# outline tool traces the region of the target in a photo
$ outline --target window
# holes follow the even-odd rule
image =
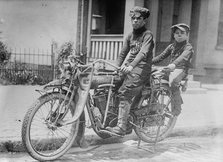
[[[219,48],[223,49],[223,0],[221,0],[220,3],[220,14],[219,18],[218,31],[217,46]]]
[[[92,9],[92,34],[123,34],[124,28],[124,24],[125,4],[125,0],[93,0]]]

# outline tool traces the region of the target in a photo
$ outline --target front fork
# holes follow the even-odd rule
[[[70,105],[72,101],[73,99],[74,101],[75,96],[74,96],[77,90],[76,89],[71,92],[67,92],[62,89],[61,88],[60,93],[66,93],[65,99],[64,100],[59,102],[59,104],[55,110],[53,111],[52,109],[48,116],[52,118],[53,113],[56,113],[56,118],[53,119],[53,123],[50,124],[53,125],[55,126],[53,127],[67,125],[69,124],[63,124],[66,122],[62,120],[66,115],[68,113]],[[86,146],[86,142],[84,137],[85,131],[85,114],[84,112],[80,115],[79,120],[80,120],[78,129],[77,136],[75,140],[77,144],[81,147],[85,147]],[[72,114],[74,114],[75,109],[72,109]],[[65,103],[68,102],[68,104]],[[67,104],[66,105],[66,106],[63,105]],[[73,123],[68,123],[71,124]]]

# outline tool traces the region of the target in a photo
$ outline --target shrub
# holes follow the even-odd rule
[[[72,42],[66,42],[63,44],[62,45],[58,52],[58,56],[56,60],[56,64],[55,68],[56,78],[58,78],[59,77],[61,73],[59,65],[61,61],[65,60],[65,58],[66,60],[68,56],[72,54],[75,54],[76,52],[74,48],[74,46]]]
[[[9,60],[11,55],[11,54],[7,49],[6,45],[2,42],[0,40],[0,63],[2,63],[6,60]]]

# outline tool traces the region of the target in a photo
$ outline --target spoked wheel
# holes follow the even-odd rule
[[[154,94],[148,98],[145,98],[142,104],[145,103],[149,103],[151,99],[152,101],[152,106],[155,107],[156,113],[147,116],[145,119],[139,120],[137,124],[140,127],[135,127],[135,131],[139,138],[145,142],[151,143],[158,142],[162,140],[167,137],[167,135],[171,132],[175,125],[177,118],[177,117],[172,115],[171,112],[172,112],[171,107],[171,95],[172,97],[171,91],[168,86],[163,85],[160,87],[155,88]]]
[[[65,94],[55,93],[50,93],[52,94],[47,94],[40,97],[31,107],[26,114],[23,122],[22,129],[22,140],[25,147],[30,155],[35,159],[40,160],[38,161],[52,160],[56,159],[63,155],[72,145],[77,135],[78,130],[79,120],[72,124],[62,126],[62,122],[71,119],[73,115],[74,111],[74,102],[71,102],[71,104],[68,108],[68,100],[69,99],[65,100]],[[65,109],[68,109],[67,113],[65,113]]]

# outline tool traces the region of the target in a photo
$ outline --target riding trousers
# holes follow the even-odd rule
[[[147,78],[144,76],[142,77],[141,75],[133,73],[135,74],[131,75],[126,75],[122,84],[118,91],[118,92],[120,99],[121,100],[125,100],[129,102],[130,104],[132,103],[132,99],[141,92],[143,86],[145,82],[145,81],[149,79],[149,75]]]
[[[180,89],[179,85],[183,78],[184,78],[188,75],[187,74],[184,69],[175,69],[174,71],[170,73],[169,78],[169,83],[172,93],[172,103],[171,101],[172,105],[173,111],[175,115],[179,115],[181,111],[181,106],[183,103],[182,97],[181,96]]]

